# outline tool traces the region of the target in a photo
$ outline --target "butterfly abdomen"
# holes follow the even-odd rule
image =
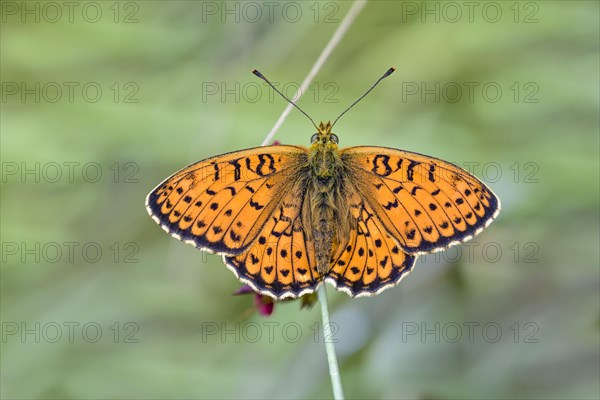
[[[310,218],[312,223],[309,225],[314,239],[315,259],[318,271],[324,274],[329,270],[331,261],[339,243],[344,241],[349,235],[343,233],[349,231],[349,212],[343,197],[344,171],[339,154],[336,149],[329,149],[324,146],[313,150],[310,159],[311,170],[308,188],[308,200],[310,204]]]

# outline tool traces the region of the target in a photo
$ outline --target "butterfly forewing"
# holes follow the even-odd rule
[[[357,190],[370,205],[385,227],[396,239],[403,250],[411,254],[416,254],[432,252],[469,239],[477,234],[495,218],[499,210],[499,200],[487,186],[466,171],[455,165],[439,159],[415,153],[380,147],[354,147],[341,150],[342,159],[354,178]]]
[[[291,146],[269,146],[230,153],[207,159],[184,168],[167,179],[148,195],[146,202],[147,209],[154,219],[168,232],[176,238],[217,253],[237,254],[250,245],[274,210],[293,173],[292,169],[308,156],[306,148]]]

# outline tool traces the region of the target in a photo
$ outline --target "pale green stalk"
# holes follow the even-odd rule
[[[296,93],[291,99],[296,102],[308,89],[314,78],[335,49],[366,4],[368,0],[356,0],[334,33],[332,37],[323,50]],[[334,399],[340,400],[344,399],[339,370],[334,345],[332,338],[331,325],[329,319],[328,305],[325,284],[321,284],[317,292],[321,307],[324,337],[329,369],[334,395]],[[262,146],[270,144],[279,128],[280,128],[293,107],[293,104],[288,104],[274,126],[262,142]]]
[[[341,383],[341,377],[339,371],[335,350],[333,336],[331,329],[331,324],[329,318],[328,304],[326,290],[326,285],[322,284],[318,289],[318,296],[321,306],[322,321],[323,325],[324,340],[327,354],[330,376],[332,384],[334,396],[334,399],[339,400],[344,399],[343,391]]]

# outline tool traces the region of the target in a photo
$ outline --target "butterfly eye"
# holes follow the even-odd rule
[[[310,140],[311,142],[312,143],[316,142],[319,136],[318,132],[317,134],[316,132],[315,134],[313,134]]]
[[[339,139],[336,134],[331,134],[331,141],[336,144],[340,143],[339,142]]]

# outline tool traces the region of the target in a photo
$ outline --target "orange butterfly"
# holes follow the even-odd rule
[[[256,291],[277,299],[298,297],[315,291],[324,280],[353,297],[371,296],[397,284],[413,267],[418,255],[438,251],[465,241],[480,233],[499,213],[500,201],[485,184],[466,171],[446,161],[416,153],[383,147],[363,146],[338,149],[338,138],[332,131],[332,123],[320,123],[311,139],[311,147],[280,145],[253,148],[213,157],[190,165],[168,178],[148,195],[145,206],[153,219],[169,234],[198,248],[221,254],[227,266],[239,280],[249,285]],[[391,68],[360,98],[343,112],[340,117],[395,70]],[[253,71],[260,78],[270,82],[257,71]]]

